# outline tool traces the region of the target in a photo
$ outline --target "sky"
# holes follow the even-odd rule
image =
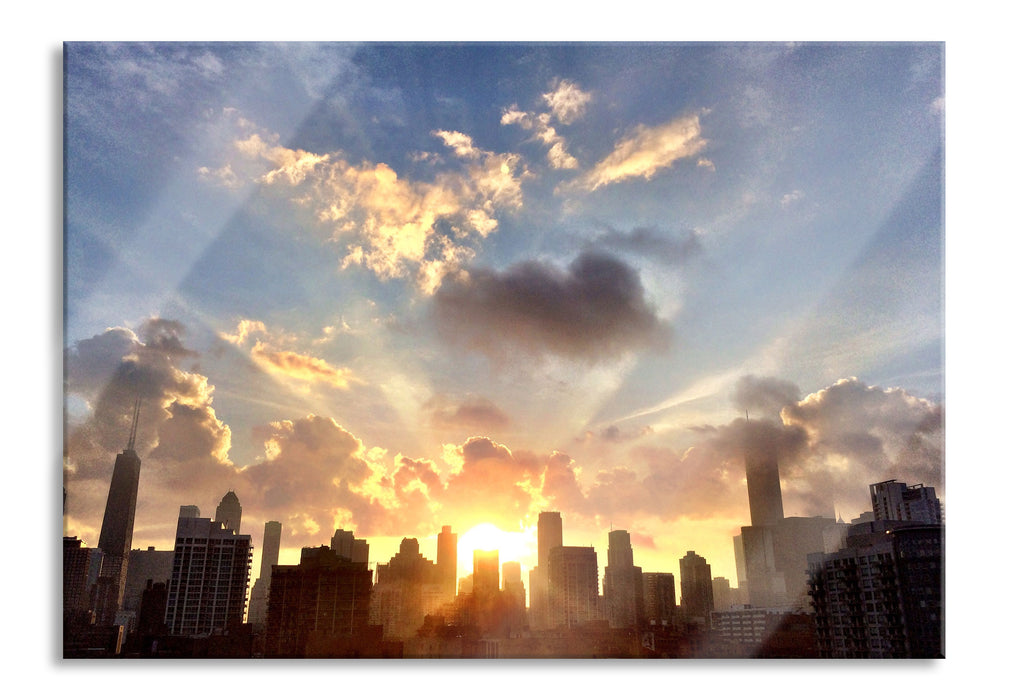
[[[694,550],[736,586],[732,538],[749,522],[742,445],[748,433],[772,446],[778,455],[785,514],[851,519],[870,509],[868,484],[888,479],[933,486],[945,502],[944,214],[945,132],[944,46],[939,43],[425,43],[71,43],[64,46],[64,531],[96,546],[115,455],[126,446],[135,398],[142,400],[136,446],[143,463],[132,546],[171,549],[179,505],[196,504],[207,518],[228,489],[243,503],[243,529],[259,548],[265,520],[283,522],[281,563],[296,563],[300,547],[326,545],[337,527],[369,540],[373,562],[389,561],[403,537],[415,537],[432,561],[443,524],[461,534],[460,575],[468,573],[472,546],[501,546],[502,557],[535,566],[535,524],[539,511],[562,512],[565,544],[596,547],[602,575],[609,529],[630,531],[637,566],[679,575],[678,559]]]

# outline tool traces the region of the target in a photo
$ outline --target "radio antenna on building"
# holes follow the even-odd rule
[[[141,400],[139,396],[138,396],[135,403],[134,411],[132,421],[131,430],[127,447],[128,450],[133,451],[135,443],[139,414]]]

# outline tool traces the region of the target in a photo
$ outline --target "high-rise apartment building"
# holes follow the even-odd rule
[[[674,574],[663,572],[645,572],[642,574],[643,580],[643,591],[645,619],[648,624],[660,626],[673,624],[676,609],[675,579]]]
[[[836,552],[809,554],[809,589],[814,613],[818,648],[821,658],[944,658],[944,584],[943,565],[944,529],[941,525],[889,520],[859,523],[849,528],[845,547]]]
[[[707,623],[709,616],[713,609],[713,597],[711,569],[704,557],[698,555],[693,551],[688,551],[686,555],[680,559],[680,571],[681,605],[683,612],[687,617],[703,619]]]
[[[920,484],[908,487],[906,483],[890,480],[870,485],[870,494],[874,520],[912,521],[927,524],[943,524],[942,510],[940,501],[936,495],[934,487],[926,487]]]
[[[100,556],[94,549],[83,546],[83,542],[76,537],[63,537],[63,611],[65,624],[76,622],[90,623],[90,593],[89,574],[93,557]]]
[[[130,435],[126,448],[116,458],[112,476],[98,544],[103,556],[95,598],[96,621],[98,625],[112,625],[121,606],[125,588],[127,571],[132,543],[141,461],[134,449],[140,405],[139,399],[135,405]]]
[[[186,636],[206,635],[242,625],[244,618],[249,584],[252,554],[251,536],[239,534],[208,518],[180,517],[178,521],[171,578],[169,582],[165,621],[170,634]]]
[[[549,628],[571,628],[586,622],[605,619],[600,605],[599,594],[598,564],[596,553],[593,547],[562,546],[554,546],[550,551],[547,567],[549,612],[548,621]]]
[[[216,510],[215,521],[219,523],[227,529],[231,530],[236,534],[240,534],[240,529],[242,513],[242,508],[238,498],[233,490],[229,490],[222,498]]]
[[[644,615],[644,597],[642,571],[640,567],[634,566],[632,549],[629,532],[622,530],[616,530],[609,533],[607,564],[604,571],[603,586],[603,597],[605,605],[605,612],[611,628],[619,629],[636,627],[643,623]]]
[[[157,550],[153,547],[149,547],[145,550],[135,549],[131,551],[122,606],[122,610],[135,614],[139,612],[142,595],[147,588],[148,581],[166,584],[171,576],[174,554],[174,550]]]
[[[253,624],[265,624],[266,620],[268,598],[273,566],[278,565],[282,525],[277,521],[269,521],[265,523],[259,577],[254,584],[251,590],[248,614],[248,623]]]
[[[276,565],[270,582],[265,651],[266,657],[304,657],[310,645],[322,647],[336,639],[349,644],[362,635],[369,624],[369,610],[372,587],[372,573],[365,562],[354,562],[324,546],[314,548],[303,548],[299,565]]]

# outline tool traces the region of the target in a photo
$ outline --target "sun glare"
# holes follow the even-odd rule
[[[535,532],[505,532],[494,524],[485,522],[477,525],[460,535],[458,542],[458,568],[460,572],[472,572],[474,550],[499,551],[499,562],[518,561],[522,563],[524,572],[528,569],[530,558],[535,554]]]

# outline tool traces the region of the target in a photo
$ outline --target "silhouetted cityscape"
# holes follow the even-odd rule
[[[141,460],[134,450],[139,403],[126,449],[116,457],[98,547],[92,549],[76,537],[64,537],[64,657],[201,658],[942,658],[944,654],[944,512],[933,487],[890,480],[867,485],[870,509],[848,524],[828,517],[785,517],[775,455],[751,450],[745,460],[751,520],[734,538],[738,587],[713,573],[703,554],[689,549],[679,559],[679,572],[645,572],[635,565],[631,531],[610,529],[603,571],[595,547],[564,542],[562,512],[539,513],[537,565],[528,571],[528,599],[519,561],[500,562],[498,551],[474,550],[472,576],[458,577],[458,535],[446,524],[437,535],[437,560],[422,556],[417,537],[404,537],[390,561],[370,567],[368,542],[338,528],[328,544],[302,548],[298,565],[278,565],[283,523],[269,520],[264,526],[260,575],[250,589],[253,537],[241,533],[242,507],[234,490],[222,496],[213,519],[201,517],[197,505],[180,505],[174,551],[131,550]]]

